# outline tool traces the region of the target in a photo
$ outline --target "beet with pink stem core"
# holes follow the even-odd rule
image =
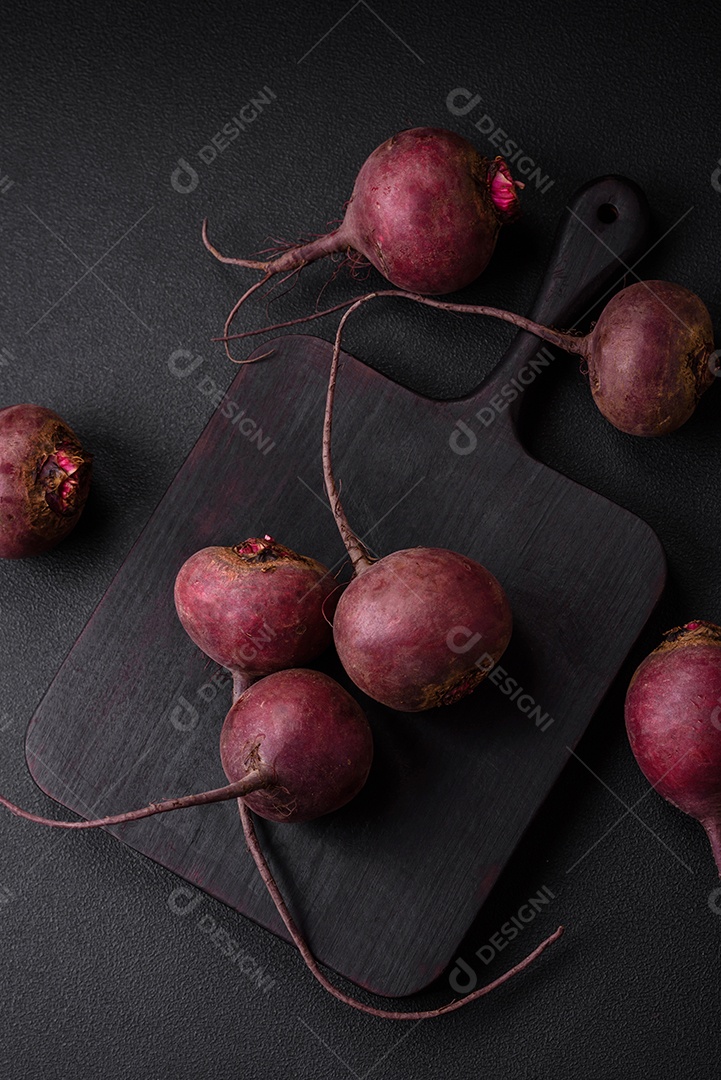
[[[455,292],[478,278],[492,256],[501,226],[519,215],[516,189],[524,185],[513,180],[501,156],[489,162],[462,136],[444,129],[424,127],[401,131],[378,147],[361,166],[340,227],[308,243],[292,246],[268,261],[223,257],[207,239],[207,221],[203,226],[203,239],[207,248],[220,261],[262,271],[264,276],[241,297],[225,323],[225,336],[242,302],[273,275],[294,273],[307,264],[334,252],[359,253],[397,287],[429,295]]]
[[[626,725],[631,748],[641,770],[658,793],[675,806],[700,821],[709,837],[715,861],[721,877],[721,627],[709,622],[695,621],[668,632],[661,643],[639,666],[630,682],[625,705]]]
[[[31,404],[21,404],[0,409],[0,558],[23,558],[38,555],[52,549],[72,531],[81,515],[90,487],[92,458],[82,447],[78,438],[62,419],[49,409]]]
[[[333,638],[343,667],[357,686],[372,698],[397,711],[415,712],[454,702],[472,692],[506,650],[512,631],[512,611],[502,586],[485,566],[459,553],[444,549],[423,547],[400,550],[374,561],[352,530],[343,509],[333,473],[331,457],[332,420],[342,329],[353,308],[343,316],[336,337],[328,388],[323,437],[323,461],[325,485],[336,522],[352,562],[355,575],[339,599],[333,622]]]
[[[209,547],[196,552],[181,567],[175,582],[175,604],[181,623],[193,641],[210,657],[233,673],[236,697],[253,681],[272,672],[308,664],[323,652],[333,639],[327,616],[331,617],[337,584],[327,568],[312,558],[299,555],[268,537],[260,538],[251,538],[233,547]]]

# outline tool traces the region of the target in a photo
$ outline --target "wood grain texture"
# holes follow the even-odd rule
[[[385,995],[411,995],[441,973],[584,730],[658,598],[666,575],[663,553],[653,531],[635,516],[529,458],[516,437],[515,419],[527,373],[542,377],[538,339],[520,333],[487,383],[464,401],[438,403],[419,397],[345,355],[339,381],[333,454],[349,518],[366,543],[379,554],[416,544],[450,547],[482,561],[504,584],[514,609],[515,633],[502,665],[527,696],[516,700],[488,681],[463,703],[427,714],[401,715],[362,698],[374,731],[377,755],[367,788],[351,805],[326,820],[291,827],[259,823],[259,834],[288,900],[319,959],[356,982]],[[338,570],[345,556],[323,492],[320,452],[323,401],[332,347],[319,339],[291,336],[274,341],[274,357],[242,370],[103,598],[29,725],[26,754],[34,779],[47,794],[87,818],[224,783],[217,739],[230,699],[230,682],[185,636],[174,613],[172,593],[175,574],[186,557],[208,543],[233,543],[265,532]],[[609,176],[584,187],[569,205],[533,316],[567,327],[613,286],[645,240],[647,217],[644,197],[630,182]],[[130,845],[274,932],[286,936],[245,848],[235,805],[224,804],[164,816],[109,830]],[[241,411],[261,428],[266,445],[237,419]],[[332,655],[318,665],[348,684]],[[540,723],[522,710],[537,705]]]

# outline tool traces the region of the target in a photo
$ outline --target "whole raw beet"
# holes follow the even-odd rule
[[[451,131],[434,128],[416,128],[400,132],[378,147],[360,168],[339,234],[349,245],[363,254],[385,277],[399,288],[430,295],[454,292],[471,283],[484,270],[493,253],[501,226],[519,215],[515,185],[501,157],[489,162],[469,141]]]
[[[332,630],[325,616],[332,617],[332,596],[338,585],[325,566],[313,559],[299,555],[267,536],[263,538],[251,538],[234,547],[207,547],[195,553],[181,567],[175,582],[175,604],[181,622],[191,639],[213,660],[234,672],[242,673],[243,678],[236,681],[236,694],[251,681],[278,670],[305,665],[317,657],[331,642]]]
[[[275,673],[252,685],[236,701],[227,716],[221,733],[220,754],[225,773],[232,784],[262,762],[274,768],[276,784],[244,796],[244,803],[257,814],[270,820],[286,822],[308,821],[340,808],[358,793],[365,783],[372,763],[373,743],[371,731],[361,707],[336,681],[318,671],[295,669]]]
[[[585,360],[595,404],[610,423],[627,434],[648,437],[660,436],[676,430],[690,418],[702,394],[714,383],[718,370],[711,362],[717,357],[709,312],[699,297],[683,286],[663,281],[646,281],[625,287],[608,302],[593,329],[586,335],[552,329],[520,315],[491,306],[457,304],[402,290],[378,290],[352,301],[340,323],[335,345],[340,348],[341,332],[349,316],[362,305],[378,297],[403,299],[449,312],[493,317],[503,320]],[[279,325],[285,326],[322,316],[335,308]],[[254,330],[235,337],[252,336]]]
[[[721,875],[721,627],[709,622],[695,621],[668,632],[661,643],[638,667],[628,689],[625,707],[626,726],[632,751],[643,773],[659,794],[675,806],[700,821],[708,836]]]
[[[354,683],[372,698],[398,711],[415,712],[454,702],[472,691],[504,652],[512,632],[512,615],[505,592],[493,575],[480,564],[460,554],[444,549],[420,547],[393,552],[375,563],[358,565],[358,572],[339,600],[333,623],[334,640],[340,660]]]
[[[708,362],[714,350],[713,329],[709,313],[700,298],[683,286],[663,281],[647,281],[627,286],[607,303],[591,334],[585,340],[591,390],[599,410],[617,428],[629,434],[651,437],[673,432],[690,418],[702,393],[715,382]]]
[[[78,438],[62,419],[49,409],[32,404],[21,404],[0,409],[0,558],[21,558],[38,555],[52,549],[72,531],[81,515],[90,487],[92,457],[83,450]]]
[[[428,295],[453,292],[469,284],[485,269],[494,251],[500,227],[519,216],[517,189],[524,184],[514,181],[503,158],[485,159],[468,140],[446,129],[425,127],[405,130],[391,137],[373,151],[360,168],[340,226],[330,232],[300,244],[282,244],[274,257],[260,260],[230,257],[220,253],[208,239],[206,219],[202,233],[205,246],[221,262],[262,271],[263,277],[243,293],[226,320],[223,338],[228,357],[231,325],[242,304],[275,274],[290,275],[316,260],[342,251],[351,265],[357,265],[361,255],[397,287]]]

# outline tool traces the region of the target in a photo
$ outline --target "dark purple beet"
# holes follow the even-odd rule
[[[625,704],[626,727],[632,751],[644,775],[662,797],[700,822],[708,835],[718,870],[721,876],[721,627],[709,622],[695,621],[668,632],[659,646],[640,664],[630,683]]]
[[[676,430],[691,417],[702,394],[713,384],[718,373],[712,365],[715,353],[711,318],[701,299],[681,285],[660,281],[645,281],[624,288],[609,301],[591,332],[584,335],[547,328],[525,317],[490,306],[454,304],[413,293],[394,290],[380,290],[307,316],[223,338],[226,342],[316,319],[347,307],[346,316],[367,301],[377,297],[402,298],[450,312],[496,317],[585,360],[594,401],[606,419],[624,433],[646,437],[660,436]]]
[[[179,809],[237,798],[242,826],[251,855],[279,913],[311,973],[330,994],[351,1007],[379,1018],[417,1021],[439,1016],[475,1001],[525,969],[564,932],[561,926],[519,963],[490,984],[434,1010],[398,1012],[359,1001],[335,987],[320,968],[286,904],[261,849],[253,823],[251,811],[277,822],[303,822],[343,807],[363,786],[371,765],[373,749],[370,728],[359,706],[338,683],[317,671],[282,671],[253,684],[232,706],[221,733],[221,758],[231,783],[222,788],[152,804],[141,809],[91,821],[59,821],[28,813],[0,796],[0,803],[17,816],[45,825],[66,829],[82,829],[121,824]]]
[[[220,739],[221,760],[230,783],[224,787],[154,803],[140,809],[88,821],[59,821],[28,813],[0,795],[0,804],[21,818],[58,828],[81,829],[124,823],[183,808],[242,797],[255,812],[274,821],[290,822],[307,821],[338,809],[360,791],[367,778],[374,753],[371,729],[360,706],[336,681],[317,671],[296,669],[272,674],[249,687],[234,703],[225,720]]]
[[[339,809],[358,793],[365,783],[372,762],[373,744],[369,725],[359,704],[337,682],[321,672],[300,669],[276,672],[255,683],[237,699],[226,718],[221,735],[220,750],[223,767],[230,782],[237,781],[262,761],[272,767],[275,781],[273,785],[244,797],[246,805],[257,814],[274,821],[291,822],[307,821]]]
[[[445,549],[419,547],[394,552],[375,562],[357,565],[357,574],[339,600],[333,623],[335,645],[344,668],[358,687],[370,696],[395,710],[412,712],[452,703],[473,691],[503,653],[510,639],[512,620],[509,604],[501,585],[485,567],[467,557]]]
[[[332,422],[342,329],[353,308],[343,316],[336,336],[328,388],[323,438],[323,460],[325,484],[333,514],[354,568],[354,577],[338,601],[332,629],[338,654],[348,675],[366,694],[390,708],[406,712],[421,711],[456,701],[472,692],[506,650],[512,631],[512,614],[504,589],[488,569],[466,556],[446,549],[421,547],[400,550],[374,561],[352,530],[345,515],[333,473],[331,457]]]
[[[175,583],[175,603],[180,620],[192,640],[209,656],[236,675],[236,696],[252,681],[272,672],[308,664],[324,651],[333,639],[330,624],[337,584],[327,568],[312,558],[299,555],[267,536],[263,538],[251,538],[233,547],[208,547],[192,555],[182,566]]]
[[[702,393],[715,382],[709,363],[714,348],[713,329],[709,313],[701,299],[683,286],[663,281],[648,281],[630,285],[614,296],[604,308],[593,330],[583,341],[582,355],[586,357],[592,394],[601,413],[620,431],[639,436],[658,436],[674,431],[691,417]]]
[[[479,154],[473,145],[461,136],[445,129],[425,127],[401,131],[375,149],[360,169],[340,227],[305,244],[291,245],[270,260],[254,260],[223,257],[207,239],[207,221],[203,226],[203,243],[219,261],[262,271],[263,277],[241,297],[225,323],[225,336],[243,300],[275,274],[293,274],[307,264],[332,253],[345,252],[351,262],[363,257],[397,287],[429,295],[446,294],[463,288],[480,275],[491,258],[501,226],[519,216],[516,188],[524,186],[513,180],[503,158],[488,159]]]
[[[361,167],[338,234],[340,246],[358,250],[382,275],[399,288],[428,295],[455,292],[474,281],[486,267],[494,251],[501,225],[518,217],[519,210],[515,184],[502,157],[489,162],[468,140],[453,132],[436,128],[416,128],[402,131],[378,147]]]
[[[38,555],[53,548],[70,533],[79,519],[87,498],[91,477],[91,456],[84,451],[77,436],[60,417],[48,409],[31,404],[21,404],[0,409],[0,558],[21,558]]]

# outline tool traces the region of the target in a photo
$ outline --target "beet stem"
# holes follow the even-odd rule
[[[152,816],[157,814],[199,805],[239,798],[258,790],[271,786],[274,781],[274,772],[269,766],[262,764],[257,768],[248,772],[242,779],[223,787],[187,796],[174,798],[151,804],[143,808],[89,821],[62,821],[43,817],[24,810],[0,795],[0,804],[17,816],[32,822],[52,827],[70,829],[82,829],[116,825]]]
[[[224,335],[228,335],[238,311],[247,298],[269,281],[272,275],[271,272],[267,272],[255,283],[246,290],[234,305],[226,319],[224,327]],[[227,340],[224,344],[226,355],[232,362],[237,362],[230,351]]]
[[[248,688],[254,680],[249,677],[246,672],[236,669],[231,672],[233,683],[232,687],[233,705]]]
[[[348,244],[342,226],[305,243],[292,245],[275,258],[267,260],[253,260],[223,256],[209,240],[207,232],[207,217],[202,224],[202,240],[208,251],[221,262],[275,274],[302,267],[325,256],[341,250]]]
[[[247,845],[262,879],[291,937],[309,970],[323,987],[338,1000],[362,1012],[385,1019],[418,1021],[433,1018],[458,1009],[487,994],[525,969],[551,944],[559,939],[565,929],[561,926],[515,966],[492,982],[462,998],[454,1000],[436,1009],[411,1012],[380,1009],[362,1002],[346,994],[335,986],[326,978],[294,920],[279,890],[258,840],[251,814],[245,804],[239,802],[240,814]]]

